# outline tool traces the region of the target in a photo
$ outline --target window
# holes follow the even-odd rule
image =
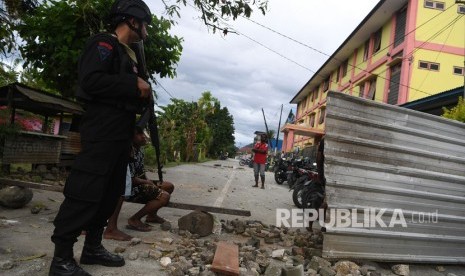
[[[313,114],[310,114],[310,119],[309,123],[310,127],[314,127],[315,123],[315,113],[311,113]]]
[[[444,10],[445,8],[445,4],[444,2],[434,1],[425,0],[424,5],[425,8],[429,8],[433,9]]]
[[[320,111],[319,124],[323,124],[325,119],[325,109],[323,106]]]
[[[365,88],[366,82],[362,82],[364,83],[360,84],[359,89],[360,89],[359,92],[359,97],[363,97],[364,95]]]
[[[441,64],[437,63],[430,62],[424,61],[419,61],[419,68],[422,69],[434,71],[439,71],[439,65]]]
[[[458,5],[457,12],[461,14],[465,14],[465,5]]]
[[[453,69],[453,74],[460,75],[464,75],[464,71],[465,71],[464,67],[460,67],[454,66]]]
[[[381,47],[381,43],[382,29],[380,29],[374,34],[373,41],[374,39],[373,53],[375,53],[379,51]]]
[[[373,100],[375,99],[376,87],[376,77],[370,81],[369,84],[369,89],[368,94],[366,98],[369,99]]]
[[[345,77],[347,75],[348,67],[348,60],[344,60],[346,61],[341,65],[342,72],[340,73],[342,73],[342,77]]]
[[[396,47],[402,43],[403,43],[405,36],[406,23],[407,9],[408,8],[404,7],[398,13],[396,17],[395,35],[394,40],[394,47]]]
[[[338,82],[340,79],[340,69],[339,67],[336,71],[336,81]]]
[[[369,52],[369,40],[365,42],[364,49],[363,61],[364,61],[368,60]]]
[[[328,77],[323,83],[323,91],[326,92],[329,88],[330,77]]]

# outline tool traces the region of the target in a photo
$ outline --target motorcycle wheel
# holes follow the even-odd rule
[[[324,197],[325,193],[323,189],[319,184],[315,183],[312,183],[309,185],[304,189],[303,188],[302,197],[302,208],[311,209],[316,209],[320,208],[323,202]]]
[[[303,190],[304,185],[297,185],[293,191],[292,198],[294,203],[296,207],[301,208],[303,208],[302,198]]]
[[[282,178],[282,173],[279,173],[277,170],[277,173],[276,171],[274,175],[275,181],[276,183],[280,185],[283,184],[286,179],[283,176]]]
[[[240,160],[239,163],[240,166],[244,166],[245,165],[245,161],[244,160]]]

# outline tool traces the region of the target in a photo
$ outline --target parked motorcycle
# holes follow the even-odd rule
[[[323,203],[325,195],[325,186],[319,181],[310,181],[306,183],[305,183],[301,193],[302,203],[302,208],[309,209],[317,209],[321,207]]]
[[[275,182],[280,185],[284,183],[284,181],[287,181],[287,171],[289,166],[286,158],[280,158],[275,162],[274,167],[274,174]]]
[[[293,189],[294,185],[298,179],[306,173],[307,164],[308,160],[306,159],[296,158],[298,159],[293,159],[289,162],[287,172],[287,182],[289,186],[290,189]]]
[[[219,159],[222,160],[227,160],[228,158],[228,154],[229,156],[228,152],[224,153],[221,152],[219,156]]]
[[[318,173],[317,173],[315,168],[310,168],[312,169],[300,169],[302,174],[297,180],[294,185],[290,189],[290,190],[294,189],[293,190],[292,198],[295,205],[299,208],[304,208],[304,206],[309,204],[304,202],[305,200],[309,195],[306,193],[308,188],[312,185],[314,184],[311,184],[318,181]],[[305,198],[304,200],[304,196],[305,194]]]
[[[241,166],[246,166],[247,164],[247,166],[252,163],[252,159],[249,157],[245,157],[247,158],[241,158],[239,162],[240,167]]]

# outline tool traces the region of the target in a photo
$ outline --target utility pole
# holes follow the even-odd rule
[[[280,117],[278,127],[277,133],[275,147],[277,151],[279,136],[281,121],[283,107],[283,103],[281,106],[281,108]]]
[[[464,88],[463,95],[462,97],[464,101],[465,99],[465,44],[464,46],[464,67],[462,71],[464,76]],[[465,0],[456,0],[455,3],[458,4],[465,4]]]
[[[268,134],[268,128],[265,116],[263,108],[262,107],[262,112],[265,124],[266,132],[267,136]]]

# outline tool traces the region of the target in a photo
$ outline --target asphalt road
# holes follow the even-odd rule
[[[231,220],[236,218],[244,220],[258,220],[267,224],[276,224],[276,208],[283,208],[289,209],[294,207],[292,203],[291,195],[286,184],[278,186],[274,181],[273,174],[267,171],[265,189],[253,188],[253,173],[251,168],[239,166],[237,160],[230,159],[196,164],[182,165],[165,169],[164,179],[175,183],[175,190],[172,196],[172,201],[177,202],[247,210],[251,210],[251,217],[241,217],[219,214],[214,214],[217,220]],[[50,236],[53,230],[53,220],[63,199],[63,194],[56,192],[34,190],[34,197],[28,205],[21,209],[13,210],[0,207],[0,265],[7,260],[16,260],[16,265],[12,269],[4,270],[0,269],[0,275],[48,275],[48,269],[53,253],[53,245],[50,240]],[[151,249],[151,244],[145,243],[134,246],[128,246],[128,242],[121,242],[109,240],[104,240],[105,247],[112,251],[118,246],[126,247],[124,254],[126,261],[126,266],[119,268],[110,268],[99,266],[82,266],[93,275],[168,275],[158,262],[152,259],[139,257],[135,260],[128,260],[129,253],[146,252]],[[457,276],[465,276],[465,268],[461,266],[445,266],[446,272],[438,272],[435,265],[410,265],[411,275],[426,276],[438,276],[453,273]],[[164,238],[178,239],[179,235],[169,232],[161,231],[156,225],[152,231],[144,233],[130,230],[123,230],[129,234],[138,237],[147,242],[160,241]],[[163,208],[158,214],[171,222],[173,227],[177,228],[177,219],[191,211],[171,208]],[[119,227],[123,229],[128,218],[140,208],[141,204],[124,203],[119,219]],[[37,204],[46,206],[48,210],[44,210],[37,214],[31,214],[30,208]],[[81,237],[75,246],[75,256],[79,259],[83,241]],[[393,275],[387,265],[379,265],[379,271],[386,275]],[[223,233],[218,237],[223,240],[237,239],[237,236],[231,236]],[[151,175],[156,178],[156,174]]]

